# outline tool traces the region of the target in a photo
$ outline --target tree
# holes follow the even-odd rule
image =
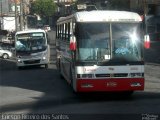
[[[37,0],[33,2],[32,5],[32,13],[36,13],[37,14],[41,17],[44,18],[44,17],[48,17],[52,16],[55,12],[57,7],[53,0]]]
[[[110,3],[111,9],[120,10],[129,10],[129,0],[111,0]]]

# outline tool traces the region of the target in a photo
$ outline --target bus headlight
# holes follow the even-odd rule
[[[46,57],[44,56],[43,55],[42,60],[46,60]]]
[[[94,87],[93,84],[87,83],[83,84],[82,83],[81,88],[93,88]]]
[[[22,63],[22,60],[18,59],[17,61],[20,63]]]
[[[94,78],[94,74],[77,74],[77,78]]]
[[[19,56],[18,54],[17,58],[21,58],[20,54]]]
[[[137,82],[133,82],[133,84],[132,82],[130,86],[133,87],[138,87],[142,86],[141,83]]]
[[[133,77],[144,77],[144,73],[130,73],[130,76]]]

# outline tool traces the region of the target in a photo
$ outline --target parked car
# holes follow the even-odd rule
[[[44,25],[44,30],[47,32],[51,30],[50,26],[48,25]]]
[[[4,49],[5,50],[9,50],[10,51],[15,48],[13,47],[15,46],[13,42],[12,44],[10,43],[4,43],[0,42],[0,47]]]
[[[12,57],[13,55],[11,51],[3,49],[4,48],[0,47],[0,57],[2,57],[4,59],[8,59]]]

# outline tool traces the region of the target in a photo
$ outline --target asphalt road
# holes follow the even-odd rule
[[[29,67],[22,70],[17,70],[14,60],[4,60],[0,59],[0,114],[0,119],[5,120],[11,120],[8,118],[15,117],[15,120],[26,120],[27,118],[31,120],[35,119],[38,120],[42,120],[42,118],[45,120],[57,120],[61,119],[66,120],[129,120],[160,120],[160,68],[159,64],[145,64],[145,76],[146,80],[145,85],[145,90],[143,91],[136,92],[130,97],[125,97],[118,94],[103,93],[81,94],[75,94],[71,88],[65,80],[60,78],[59,73],[55,66],[55,52],[54,41],[50,43],[54,46],[51,47],[52,51],[51,56],[52,61],[47,70],[43,67]],[[53,39],[54,35],[50,33],[50,38]]]
[[[65,80],[61,79],[57,70],[54,64],[51,64],[48,69],[41,67],[29,67],[22,70],[18,70],[15,65],[14,61],[5,61],[1,60],[0,65],[1,66],[0,73],[0,112],[8,114],[38,114],[43,115],[41,114],[57,115],[61,114],[69,116],[74,118],[78,117],[81,118],[89,118],[98,117],[102,116],[102,118],[114,117],[115,114],[119,116],[124,115],[128,118],[129,116],[135,119],[142,118],[143,114],[159,116],[157,120],[159,120],[160,116],[160,84],[160,75],[159,73],[160,67],[156,65],[145,65],[146,71],[146,76],[145,91],[135,92],[132,96],[128,98],[122,97],[117,94],[113,94],[115,95],[105,93],[83,94],[75,94],[71,88]],[[78,116],[81,115],[81,117]]]

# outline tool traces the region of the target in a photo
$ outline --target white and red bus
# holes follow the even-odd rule
[[[144,66],[143,47],[144,42],[142,28],[142,20],[140,16],[136,13],[124,11],[99,11],[87,11],[77,12],[74,14],[66,17],[62,17],[57,20],[56,31],[56,40],[57,58],[56,63],[61,75],[68,81],[76,92],[82,92],[105,91],[119,91],[123,92],[132,93],[137,90],[144,90]]]

